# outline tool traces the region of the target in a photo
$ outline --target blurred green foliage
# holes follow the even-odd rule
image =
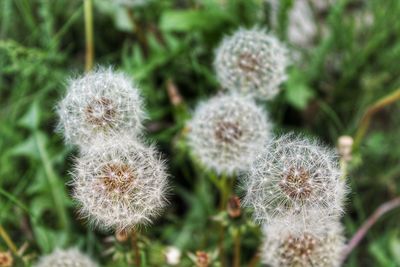
[[[218,224],[215,219],[218,196],[216,187],[208,174],[192,161],[184,139],[184,125],[196,103],[216,93],[219,88],[212,66],[214,50],[223,37],[239,27],[257,26],[270,28],[270,7],[262,0],[153,0],[147,5],[133,9],[115,4],[110,0],[94,0],[94,27],[96,64],[113,65],[129,74],[139,82],[146,100],[150,118],[147,125],[151,140],[156,141],[168,160],[173,188],[168,209],[155,225],[142,230],[143,266],[165,266],[163,252],[167,246],[178,246],[183,252],[182,266],[193,266],[187,253],[202,250],[212,253],[216,250]],[[0,222],[18,247],[29,244],[24,256],[32,263],[39,254],[48,253],[56,247],[77,246],[108,266],[126,266],[126,256],[130,251],[129,245],[110,242],[109,233],[94,231],[76,216],[72,201],[69,197],[68,174],[76,151],[64,145],[60,136],[53,131],[56,119],[54,112],[55,103],[64,94],[66,78],[83,72],[85,47],[83,1],[57,0],[1,0],[0,8]],[[317,36],[313,49],[294,49],[302,58],[289,69],[289,78],[278,98],[270,103],[265,104],[275,123],[277,133],[292,130],[301,131],[317,136],[333,146],[340,135],[353,134],[365,109],[374,101],[400,87],[400,0],[349,0],[339,1],[318,19],[329,29],[329,34]],[[400,127],[399,104],[395,104],[376,114],[368,134],[354,157],[349,176],[350,194],[345,218],[346,234],[350,237],[378,205],[400,194]],[[387,215],[373,227],[363,242],[351,255],[345,266],[400,266],[400,211],[396,210]],[[259,246],[261,232],[246,219],[246,229],[242,242],[243,267],[247,265]],[[288,13],[294,1],[282,1],[275,33],[287,41]],[[179,106],[173,106],[168,97],[167,88],[169,80],[178,88],[184,102]],[[355,14],[361,11],[373,18],[373,23],[365,25],[359,22]],[[225,245],[229,256],[232,252],[232,231],[228,231]],[[0,238],[0,250],[7,250],[6,244]],[[146,37],[141,43],[138,37],[141,33]]]

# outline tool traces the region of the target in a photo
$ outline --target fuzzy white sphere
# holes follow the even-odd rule
[[[88,73],[83,76],[69,81],[66,95],[58,104],[57,109],[59,120],[58,131],[64,134],[65,139],[67,143],[83,146],[88,145],[92,139],[99,137],[104,138],[112,137],[123,131],[130,131],[132,135],[138,135],[142,128],[142,121],[144,117],[143,104],[137,87],[133,85],[132,80],[124,74],[115,72],[110,68],[100,68],[95,71]]]
[[[165,206],[168,187],[167,175],[164,162],[157,153],[153,147],[145,146],[126,135],[122,135],[117,139],[105,142],[100,139],[94,141],[90,150],[84,151],[76,161],[73,174],[73,197],[79,203],[80,213],[84,218],[88,217],[91,223],[104,229],[129,230],[139,225],[145,225],[151,223],[153,218],[159,215]]]
[[[249,94],[255,97],[263,99],[270,99],[277,95],[280,89],[279,87],[282,82],[286,80],[286,68],[288,64],[288,52],[286,48],[277,38],[263,30],[255,29],[240,29],[231,36],[226,37],[216,51],[214,66],[219,80],[223,87],[229,90]]]
[[[307,267],[311,266],[320,267],[339,267],[341,263],[341,253],[344,247],[344,243],[345,239],[343,235],[343,230],[339,223],[335,223],[325,228],[325,232],[316,234],[311,227],[301,233],[295,232],[293,233],[282,228],[278,229],[274,227],[268,227],[264,229],[264,233],[265,237],[261,254],[264,263],[272,267]]]
[[[244,180],[244,186],[246,193],[243,204],[254,209],[254,216],[257,221],[269,223],[274,220],[281,220],[287,216],[299,214],[304,217],[310,216],[310,212],[319,212],[319,216],[333,217],[339,216],[343,209],[343,202],[346,191],[345,183],[342,178],[337,156],[333,149],[324,148],[318,141],[289,134],[276,139],[265,145],[262,152],[254,162],[249,173]]]
[[[257,105],[251,98],[235,94],[218,95],[200,104],[195,111],[192,119],[189,123],[190,132],[188,136],[189,144],[193,153],[205,167],[212,169],[218,173],[233,174],[247,169],[256,156],[259,148],[262,147],[263,142],[269,138],[271,127],[265,111]]]
[[[78,249],[73,248],[71,249],[63,250],[57,249],[49,255],[43,256],[39,259],[39,262],[34,267],[97,267],[98,265],[92,261],[89,257],[81,253]]]

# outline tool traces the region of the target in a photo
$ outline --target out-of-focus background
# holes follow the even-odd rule
[[[217,190],[205,171],[194,164],[185,141],[184,123],[197,103],[215,94],[220,88],[212,66],[215,49],[224,36],[231,34],[240,27],[265,27],[286,43],[292,51],[293,63],[288,70],[288,80],[278,98],[264,104],[274,122],[276,134],[292,130],[319,137],[328,144],[335,146],[339,136],[356,134],[361,119],[368,107],[400,87],[400,0],[350,0],[346,1],[308,0],[149,0],[136,6],[129,0],[93,0],[95,64],[111,65],[133,77],[140,85],[150,117],[146,123],[149,139],[155,142],[168,160],[172,187],[169,208],[155,224],[142,230],[141,239],[143,266],[167,266],[165,256],[168,246],[176,246],[182,253],[180,266],[193,266],[192,258],[196,251],[205,251],[212,255],[216,249]],[[77,151],[64,145],[62,137],[54,131],[56,120],[54,105],[63,96],[67,77],[85,72],[85,33],[83,0],[0,0],[0,223],[1,227],[0,252],[9,250],[10,242],[23,251],[14,260],[14,266],[30,266],[39,256],[50,252],[56,247],[78,247],[105,266],[127,266],[131,249],[127,244],[115,242],[112,234],[90,229],[84,221],[78,219],[69,192],[69,171]],[[400,104],[392,103],[373,115],[370,126],[353,155],[348,178],[351,191],[343,220],[347,237],[351,236],[377,207],[400,194]],[[346,266],[400,266],[400,210],[396,209],[381,218],[349,257]],[[261,241],[260,230],[250,222],[250,213],[242,222],[246,230],[242,240],[242,266],[248,266]],[[228,230],[226,248],[232,247],[232,240]],[[182,102],[176,104],[176,92],[180,94]],[[4,236],[12,239],[5,243]]]

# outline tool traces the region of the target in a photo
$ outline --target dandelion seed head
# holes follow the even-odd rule
[[[254,159],[258,150],[263,143],[270,135],[271,126],[263,109],[257,106],[255,102],[248,97],[241,96],[237,94],[231,94],[227,95],[220,95],[200,104],[195,111],[192,119],[189,123],[190,132],[188,137],[189,143],[193,153],[205,167],[212,169],[218,173],[233,174],[245,170]]]
[[[138,135],[142,128],[142,122],[144,115],[142,100],[136,87],[132,85],[132,81],[124,74],[115,72],[110,68],[100,68],[95,71],[89,73],[79,78],[70,80],[68,86],[66,95],[59,103],[57,107],[59,118],[58,131],[63,133],[67,143],[84,146],[90,143],[92,139],[99,136],[103,138],[114,136],[122,131],[131,131],[131,135]]]
[[[315,140],[310,140],[290,134],[280,137],[265,145],[263,150],[254,162],[249,173],[244,180],[245,193],[244,204],[254,209],[254,216],[257,221],[266,222],[288,218],[292,215],[309,216],[316,216],[328,218],[339,216],[343,210],[343,202],[346,191],[345,183],[340,179],[341,175],[335,151],[322,146]]]
[[[89,257],[83,254],[77,249],[73,248],[65,250],[56,249],[55,251],[48,255],[41,257],[35,267],[97,267],[98,265],[93,262]]]
[[[237,92],[245,93],[261,99],[272,99],[279,91],[279,85],[287,79],[285,70],[288,64],[288,52],[286,48],[278,39],[262,30],[255,29],[240,29],[231,36],[225,38],[217,49],[215,57],[214,65],[219,81],[224,88]]]
[[[73,196],[78,202],[81,216],[88,219],[94,225],[106,229],[116,229],[120,231],[128,231],[137,226],[149,224],[162,210],[166,203],[166,194],[168,187],[167,176],[164,163],[153,147],[143,145],[126,135],[122,135],[118,140],[103,141],[95,140],[91,150],[83,151],[81,156],[77,159],[74,171],[74,178],[72,184],[74,188]]]
[[[344,246],[344,240],[342,227],[338,223],[330,224],[330,229],[326,228],[325,232],[317,234],[314,233],[310,227],[302,232],[292,232],[281,229],[278,231],[273,227],[264,229],[265,238],[262,250],[262,255],[263,261],[273,267],[306,267],[310,266],[323,267],[336,267],[340,266],[341,259],[340,258],[341,252]]]

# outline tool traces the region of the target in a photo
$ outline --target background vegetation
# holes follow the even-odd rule
[[[259,230],[249,222],[247,214],[232,223],[217,211],[218,196],[217,189],[209,175],[193,163],[185,143],[184,124],[198,101],[213,95],[219,88],[212,66],[214,50],[223,37],[241,26],[248,27],[255,25],[270,28],[270,8],[264,1],[248,0],[155,0],[144,6],[132,9],[114,3],[110,0],[94,0],[94,26],[95,64],[110,64],[134,77],[141,86],[150,116],[147,127],[151,140],[156,141],[168,160],[173,190],[170,199],[171,204],[162,217],[152,226],[141,230],[142,266],[166,266],[163,254],[167,246],[176,246],[183,251],[181,266],[193,266],[189,254],[201,250],[213,254],[217,245],[218,218],[229,224],[226,240],[227,255],[232,255],[232,231],[239,225],[246,228],[242,241],[242,266],[248,266],[259,245],[261,236]],[[83,2],[66,0],[1,0],[0,8],[0,224],[17,248],[26,248],[22,254],[26,262],[33,263],[39,255],[48,253],[56,247],[77,246],[103,264],[109,266],[125,266],[131,250],[128,244],[115,242],[111,234],[94,231],[77,218],[69,193],[71,189],[67,184],[73,157],[77,152],[63,145],[62,137],[54,133],[56,118],[53,108],[65,91],[65,81],[70,76],[84,72],[85,40]],[[295,130],[319,137],[334,147],[340,135],[354,135],[361,117],[369,105],[400,87],[400,0],[351,0],[337,2],[317,19],[329,29],[329,34],[318,34],[312,49],[292,48],[302,56],[289,70],[289,79],[279,97],[266,105],[275,124],[276,133]],[[349,173],[350,194],[345,219],[346,233],[349,238],[372,212],[381,204],[400,194],[400,125],[399,104],[393,104],[375,114],[367,134],[354,154]],[[351,255],[345,266],[400,266],[400,210],[394,210],[382,218],[369,232],[366,238]],[[284,0],[278,16],[279,24],[273,31],[283,40],[287,39],[288,13],[293,1]],[[174,106],[167,92],[172,86],[178,89],[184,101]],[[356,14],[367,14],[374,22],[366,24]],[[8,250],[10,245],[0,237],[0,251]],[[14,266],[24,266],[21,258],[16,257]]]

